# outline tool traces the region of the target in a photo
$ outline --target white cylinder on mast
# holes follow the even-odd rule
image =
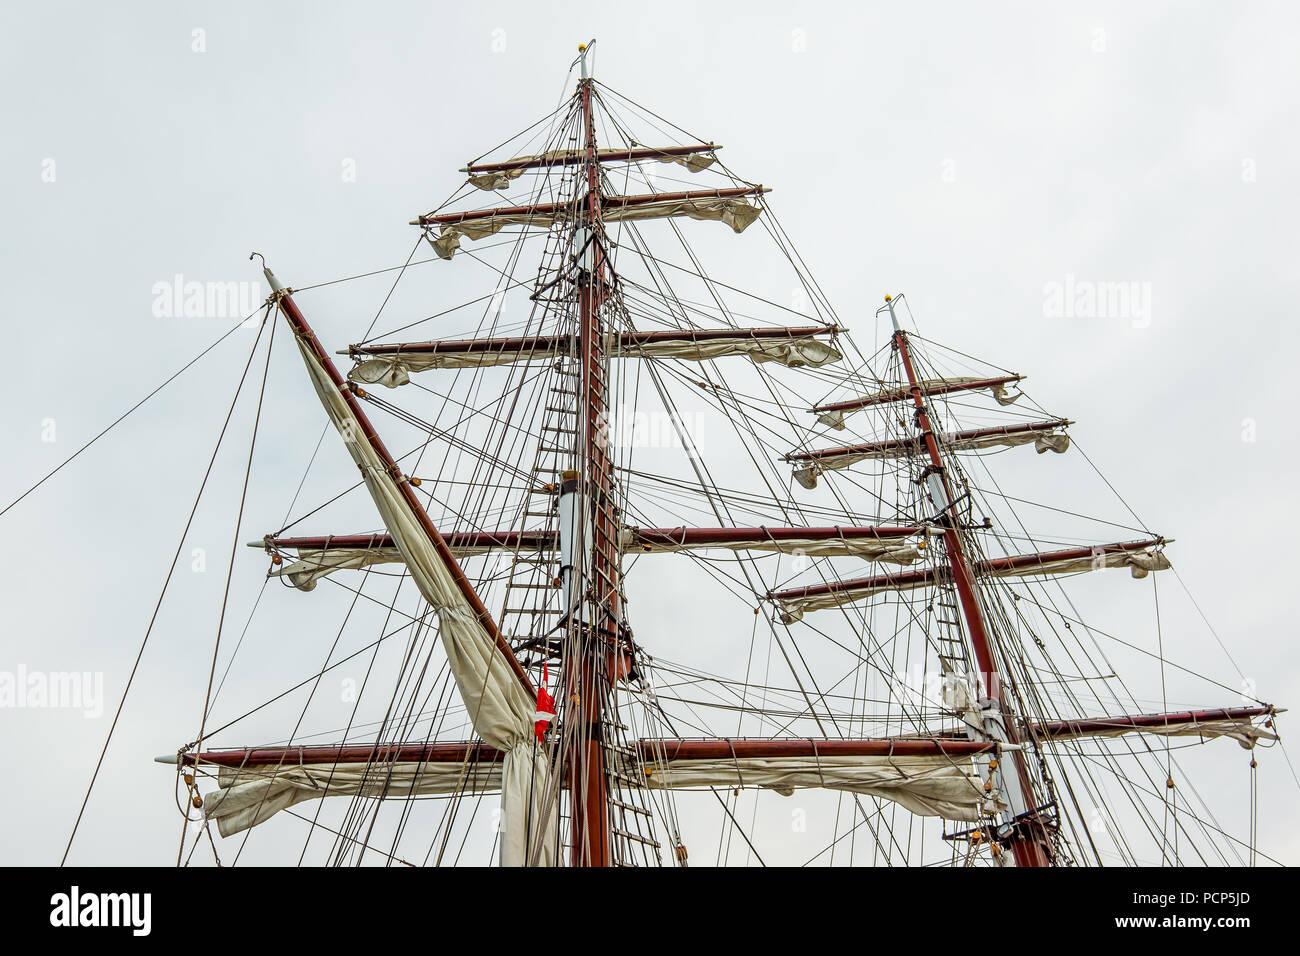
[[[566,614],[577,614],[576,620],[586,622],[582,591],[585,578],[591,533],[591,516],[584,513],[577,471],[564,471],[562,475],[557,509],[561,586],[563,590]]]

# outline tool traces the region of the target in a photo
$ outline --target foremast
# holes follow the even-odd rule
[[[1054,851],[1038,812],[1042,804],[1038,799],[1014,722],[1006,717],[1001,678],[958,523],[952,482],[944,466],[925,398],[911,358],[907,333],[899,325],[892,296],[884,297],[893,327],[893,346],[898,352],[916,412],[914,423],[923,440],[929,463],[921,477],[938,512],[944,549],[978,671],[977,680],[982,727],[967,727],[973,735],[1003,744],[1013,766],[1009,775],[1001,765],[990,771],[990,777],[999,777],[1010,808],[1010,828],[1007,843],[1017,866],[1052,866]]]

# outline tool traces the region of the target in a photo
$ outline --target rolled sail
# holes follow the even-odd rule
[[[746,201],[744,197],[760,195],[765,191],[761,186],[739,188],[625,196],[609,196],[601,198],[601,220],[606,223],[680,217],[724,222],[736,233],[741,233],[760,216],[761,207]],[[493,235],[508,227],[519,226],[549,228],[554,225],[583,220],[586,208],[580,203],[547,203],[419,217],[416,224],[425,226],[428,240],[440,258],[450,259],[459,247],[461,238],[476,240]]]
[[[1162,538],[1141,541],[1014,556],[983,561],[975,566],[976,575],[997,578],[1024,578],[1127,567],[1134,578],[1144,578],[1153,571],[1167,570],[1172,566],[1162,550],[1167,541]],[[769,592],[767,596],[778,604],[782,622],[789,624],[800,620],[806,612],[852,604],[882,593],[908,591],[931,586],[947,580],[947,571],[924,570],[892,573],[808,587]]]
[[[528,169],[578,164],[586,161],[586,151],[582,149],[551,150],[544,153],[521,156],[502,162],[466,168],[469,183],[479,189],[487,191],[506,189]],[[697,173],[713,165],[717,158],[713,154],[714,146],[700,146],[687,151],[679,147],[629,149],[613,148],[601,148],[596,151],[598,161],[603,163],[644,159],[676,164],[693,173]]]
[[[1051,722],[1033,727],[1035,735],[1050,740],[1069,740],[1099,737],[1112,738],[1131,733],[1150,733],[1163,736],[1196,737],[1206,740],[1224,737],[1236,740],[1244,749],[1253,749],[1260,740],[1278,740],[1278,735],[1269,728],[1270,719],[1263,726],[1255,722],[1262,718],[1272,718],[1276,708],[1266,705],[1262,707],[1247,707],[1163,714],[1084,718]]]
[[[361,762],[314,765],[219,767],[216,790],[207,794],[204,801],[205,815],[217,823],[220,835],[227,838],[264,822],[280,811],[310,800],[331,796],[394,798],[499,792],[502,785],[502,762],[490,763],[472,761],[454,764]]]
[[[850,740],[766,739],[640,739],[618,770],[626,786],[671,790],[735,787],[769,789],[787,796],[800,789],[830,789],[890,800],[918,815],[973,822],[1003,807],[984,792],[979,762],[997,753],[994,743],[939,735]],[[218,765],[217,788],[205,796],[205,811],[224,837],[246,830],[299,803],[327,796],[360,796],[378,798],[494,793],[502,788],[502,753],[477,742],[324,746],[185,754],[183,764]],[[1087,717],[1024,725],[1028,735],[1042,744],[1143,733],[1165,736],[1233,739],[1247,749],[1278,736],[1269,726],[1277,708],[1267,705],[1158,714]]]
[[[987,388],[998,404],[1004,406],[1012,404],[1021,397],[1019,392],[1008,393],[1007,385],[1021,381],[1021,376],[1009,376],[998,378],[982,378],[970,376],[933,378],[920,381],[918,385],[923,395],[934,396],[956,392]],[[819,423],[838,430],[844,430],[846,417],[855,412],[876,405],[905,400],[911,397],[911,386],[904,386],[883,390],[843,401],[818,406],[812,410],[818,414]]]
[[[911,738],[841,739],[726,739],[690,740],[649,738],[638,740],[616,768],[625,787],[681,791],[718,786],[769,789],[787,796],[800,789],[828,789],[887,799],[917,814],[971,822],[1002,806],[984,790],[979,764],[996,754],[996,744],[984,741]],[[502,753],[476,742],[376,746],[352,745],[278,748],[186,754],[184,764],[217,764],[217,789],[205,796],[205,811],[224,837],[246,830],[299,803],[328,796],[387,798],[491,793],[503,787]]]
[[[787,454],[785,459],[795,464],[794,476],[804,488],[816,488],[818,477],[824,472],[842,469],[866,460],[887,460],[924,455],[926,450],[923,438],[920,434],[906,438]],[[954,451],[970,451],[1002,446],[1011,447],[1033,444],[1039,455],[1049,450],[1061,454],[1069,449],[1070,439],[1065,429],[1072,423],[1065,418],[1054,421],[1003,426],[968,430],[938,436],[941,446]]]
[[[670,553],[682,551],[721,548],[737,551],[757,551],[819,557],[841,556],[901,565],[911,564],[920,558],[920,550],[908,538],[925,534],[920,526],[891,529],[859,528],[757,529],[729,534],[707,534],[705,529],[626,529],[623,536],[624,552]]]
[[[983,791],[983,782],[971,757],[927,756],[796,756],[766,758],[746,757],[725,757],[708,760],[667,760],[644,767],[645,786],[652,789],[683,790],[713,787],[746,787],[770,789],[788,796],[798,789],[826,789],[854,793],[893,801],[914,814],[967,822],[980,820],[1001,807]]]
[[[715,549],[806,555],[813,557],[853,557],[876,562],[907,565],[919,560],[921,553],[913,539],[925,535],[925,528],[909,526],[892,528],[856,527],[799,528],[623,528],[619,540],[624,553],[667,553]],[[321,579],[339,570],[358,569],[380,564],[404,561],[390,534],[364,534],[301,538],[273,538],[248,543],[250,547],[271,548],[277,554],[294,553],[293,562],[273,566],[270,575],[287,578],[298,590],[311,591]],[[453,532],[446,537],[451,552],[459,558],[477,556],[495,551],[530,552],[556,549],[556,534],[550,531]]]
[[[287,578],[294,587],[303,591],[313,591],[319,581],[336,571],[362,569],[375,564],[403,562],[402,552],[395,547],[373,547],[366,548],[301,549],[295,562],[274,568],[270,574]]]
[[[833,345],[817,337],[834,335],[838,330],[832,325],[794,328],[708,329],[623,332],[606,336],[605,353],[613,358],[641,358],[704,361],[729,357],[745,357],[756,363],[778,363],[794,368],[818,367],[838,361],[843,357]],[[408,383],[411,373],[435,369],[475,368],[545,360],[576,355],[576,338],[568,335],[539,335],[533,336],[357,346],[350,351],[357,363],[347,376],[353,381],[395,387]]]

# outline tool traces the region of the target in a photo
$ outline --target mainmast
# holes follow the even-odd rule
[[[577,522],[561,520],[561,533],[577,530],[576,552],[590,557],[589,567],[573,569],[585,593],[570,608],[565,670],[570,749],[568,765],[571,823],[571,865],[607,866],[611,864],[607,780],[604,747],[605,719],[612,688],[611,658],[615,650],[619,628],[619,532],[613,497],[613,467],[607,444],[608,401],[602,311],[607,291],[601,229],[600,168],[592,106],[592,82],[587,73],[586,44],[580,46],[581,77],[579,87],[585,143],[585,224],[576,228],[572,243],[577,266],[574,279],[578,304],[579,420],[576,475],[564,475],[567,492],[576,494]],[[581,533],[590,526],[590,541]]]
[[[908,337],[898,324],[892,295],[885,298],[894,331],[893,340],[906,375],[916,410],[915,424],[922,436],[930,462],[921,475],[940,516],[945,550],[977,666],[985,736],[1007,744],[1015,773],[990,772],[1001,777],[1011,810],[1012,828],[1009,845],[1017,866],[1051,866],[1053,855],[1044,827],[1038,815],[1039,805],[1014,723],[1006,719],[1003,706],[1002,685],[972,573],[958,525],[952,484],[944,467],[921,387],[911,359]]]

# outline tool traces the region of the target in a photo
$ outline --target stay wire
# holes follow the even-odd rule
[[[225,618],[227,613],[230,591],[239,545],[240,532],[246,504],[252,466],[260,423],[273,348],[276,324],[272,318],[263,378],[259,391],[233,537],[231,553],[224,589],[201,718],[198,738],[195,747],[195,754],[201,752],[210,707]],[[176,866],[181,865],[184,846],[185,828],[183,826]]]
[[[138,670],[139,665],[154,628],[160,609],[203,495],[257,349],[270,312],[269,302],[254,343],[228,410],[212,454],[172,560],[144,636],[128,676],[127,682],[102,747],[67,844],[60,860],[60,866],[65,865],[116,727]]]

